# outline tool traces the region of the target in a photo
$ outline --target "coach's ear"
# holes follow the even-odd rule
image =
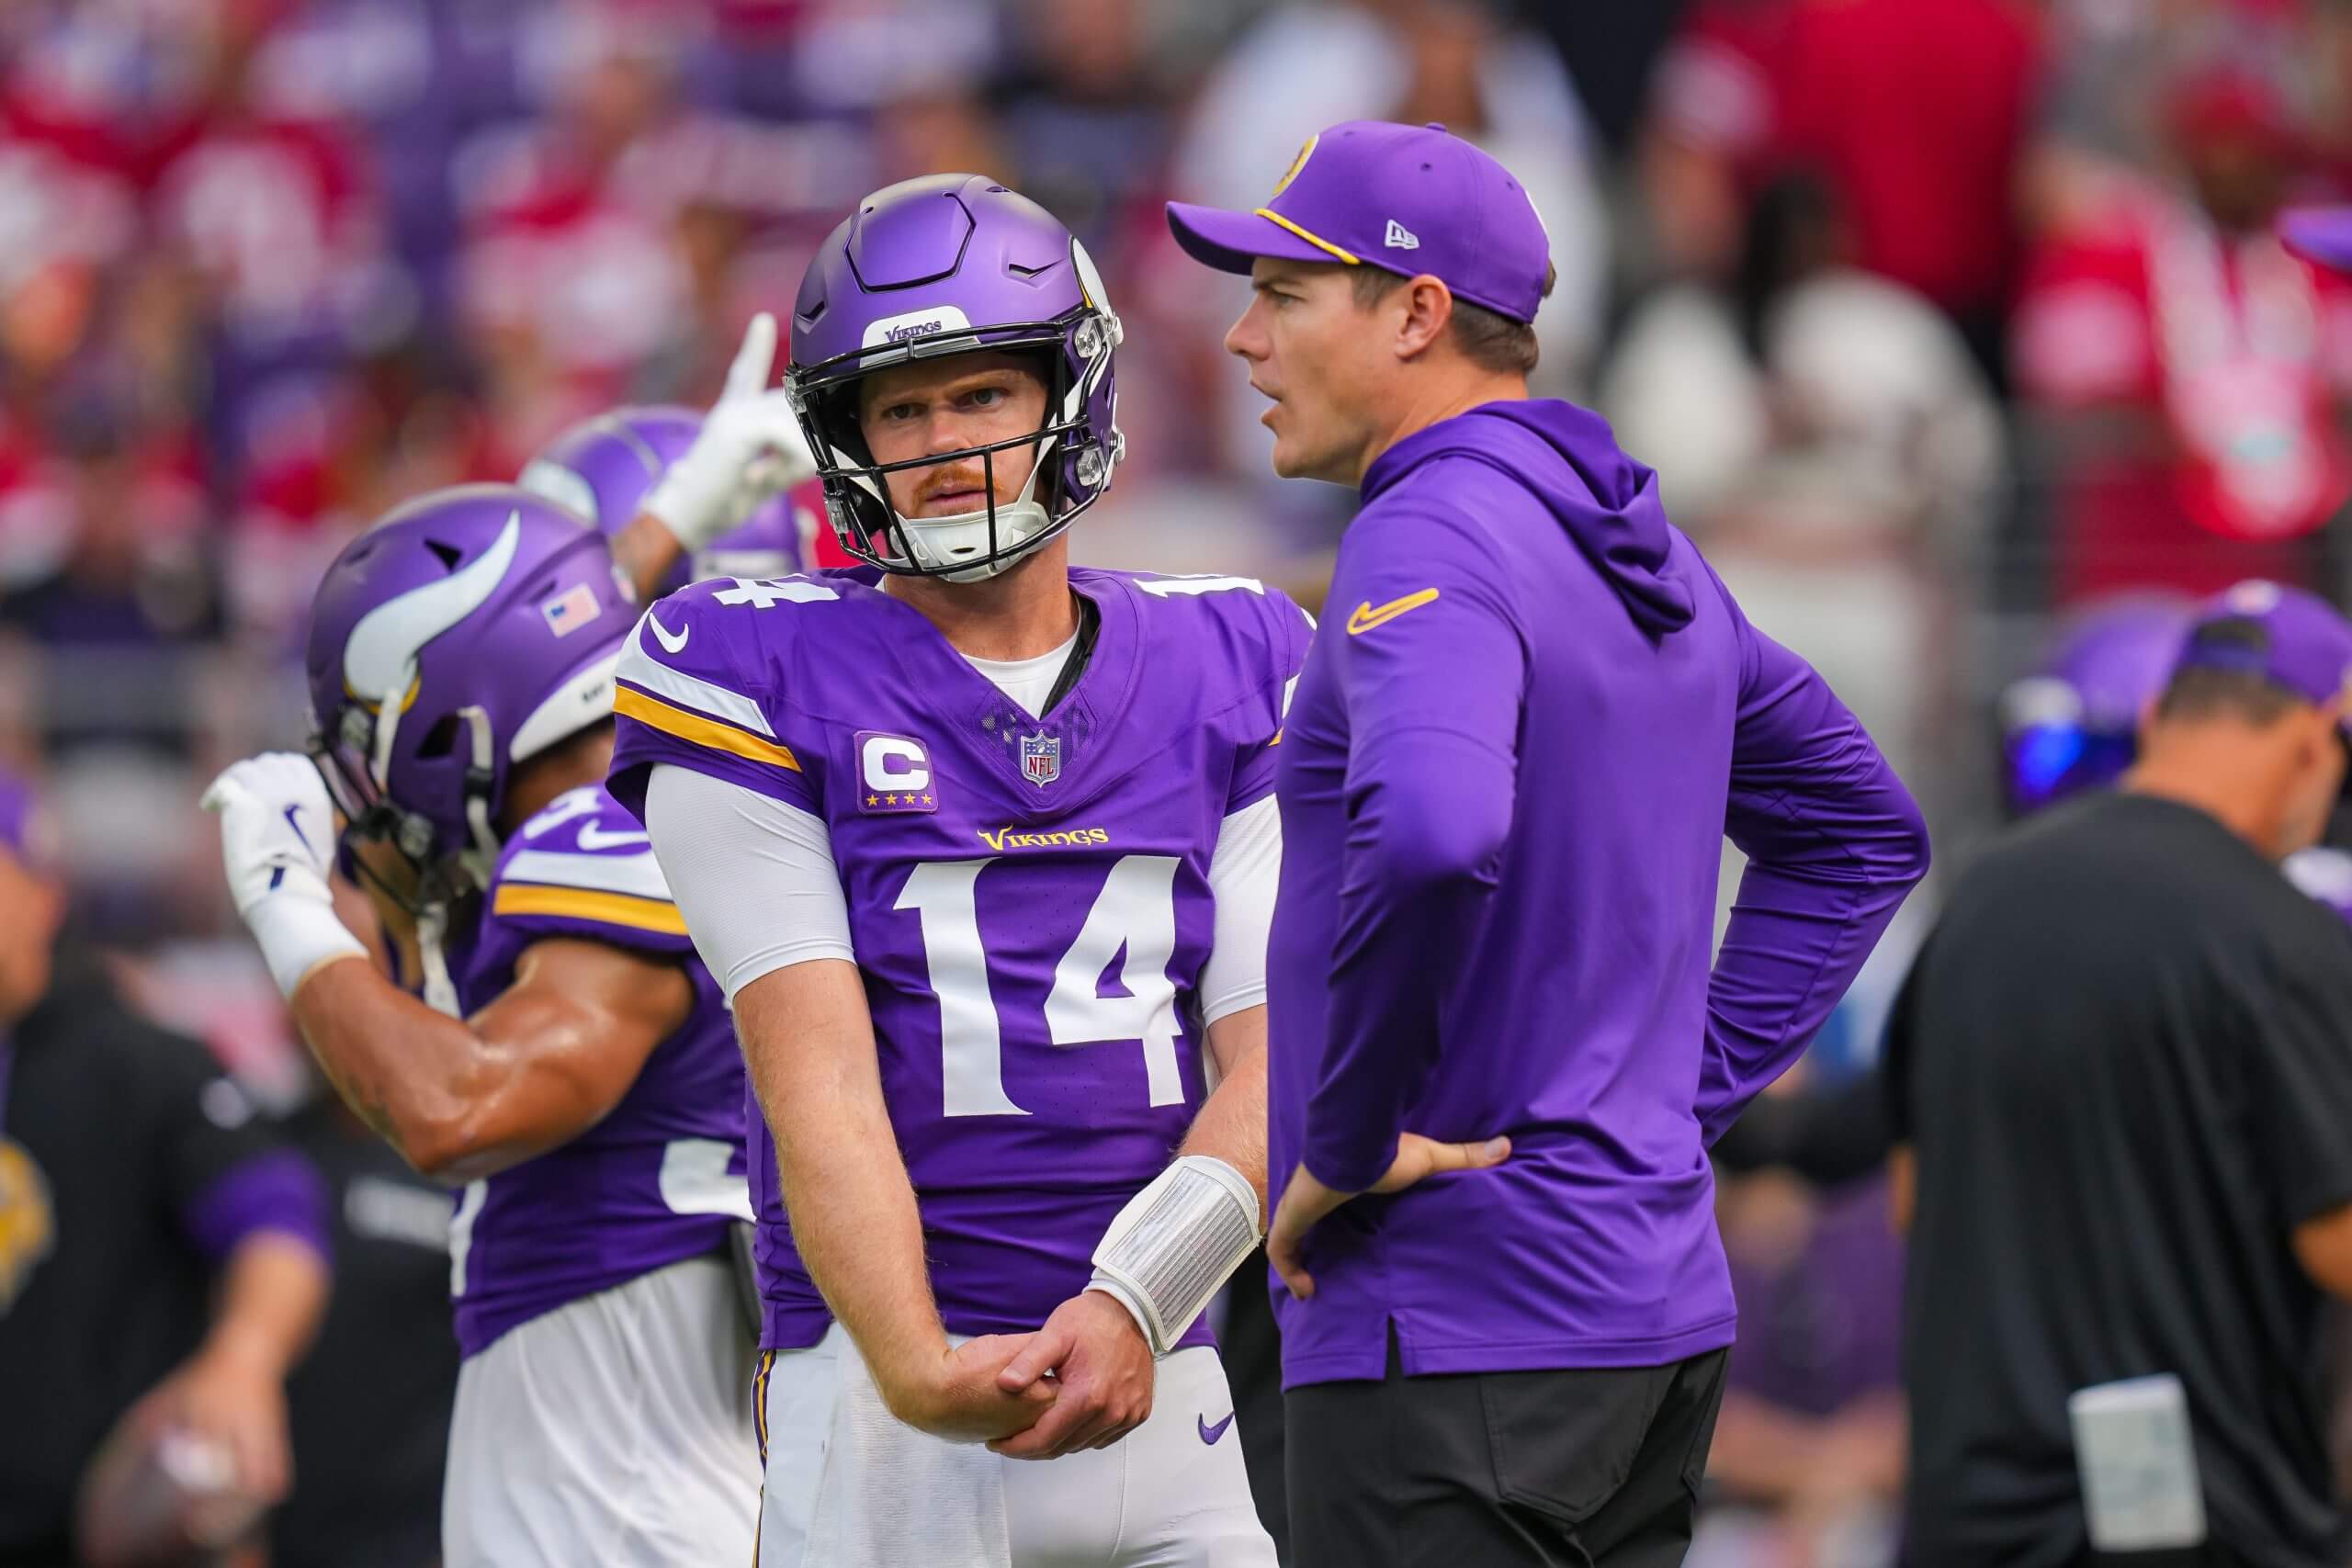
[[[1445,333],[1453,312],[1453,299],[1446,283],[1433,276],[1422,275],[1410,279],[1406,288],[1395,296],[1405,307],[1394,343],[1395,354],[1399,360],[1412,360],[1426,352]]]

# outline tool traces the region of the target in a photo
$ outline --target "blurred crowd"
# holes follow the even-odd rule
[[[1541,316],[1538,388],[1608,416],[1760,626],[1812,659],[1862,716],[1929,811],[1946,866],[1999,818],[1993,701],[2065,616],[2105,596],[2274,576],[2345,596],[2352,289],[2290,259],[2268,235],[2280,204],[2352,192],[2352,0],[1708,0],[1612,6],[1438,0],[24,0],[0,8],[0,760],[44,781],[84,932],[133,956],[141,998],[271,1095],[302,1092],[275,996],[229,919],[198,788],[225,761],[301,735],[295,649],[318,572],[370,518],[422,489],[514,473],[572,420],[620,402],[707,403],[750,314],[787,305],[807,254],[865,190],[947,168],[992,174],[1051,208],[1091,248],[1127,326],[1119,382],[1130,460],[1074,539],[1091,564],[1272,575],[1310,601],[1351,498],[1269,478],[1258,400],[1218,343],[1246,288],[1184,262],[1159,218],[1166,198],[1255,206],[1311,130],[1350,117],[1441,122],[1488,148],[1527,185],[1549,229],[1560,283]],[[1901,1268],[1869,1182],[1826,1193],[1771,1173],[1725,1181],[1723,1219],[1740,1276],[1743,1335],[1696,1563],[1859,1564],[1887,1562],[1902,1448],[1893,1338]],[[1818,1084],[1864,1065],[1899,951],[1873,967],[1804,1070]]]

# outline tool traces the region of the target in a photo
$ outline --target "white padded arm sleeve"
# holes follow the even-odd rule
[[[1267,946],[1279,878],[1282,850],[1281,823],[1275,797],[1272,795],[1223,818],[1207,875],[1215,905],[1211,951],[1202,968],[1198,993],[1204,1024],[1267,1000]]]
[[[701,959],[731,999],[743,985],[775,970],[825,957],[854,961],[845,899],[825,821],[804,810],[745,787],[678,766],[655,765],[648,781],[645,812],[652,850]]]

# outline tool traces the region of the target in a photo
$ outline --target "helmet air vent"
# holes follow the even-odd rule
[[[448,756],[454,750],[459,722],[455,714],[443,716],[430,728],[417,748],[415,755],[421,761],[435,760]]]

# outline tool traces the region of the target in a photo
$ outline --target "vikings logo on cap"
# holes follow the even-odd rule
[[[1277,197],[1290,186],[1304,167],[1316,148],[1319,139],[1319,132],[1307,137],[1294,159],[1278,180],[1269,197],[1269,202]]]

